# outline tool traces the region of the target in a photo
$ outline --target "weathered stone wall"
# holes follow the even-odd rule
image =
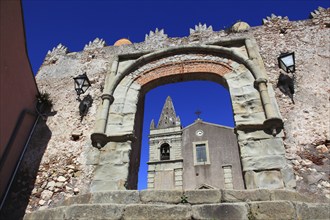
[[[330,85],[329,69],[330,63],[330,52],[329,48],[330,42],[330,29],[323,24],[316,25],[310,20],[305,21],[289,22],[285,33],[280,33],[281,23],[277,20],[273,24],[265,25],[260,28],[256,28],[254,34],[259,46],[261,55],[264,61],[270,82],[275,90],[275,94],[280,108],[281,114],[284,120],[284,129],[285,133],[284,142],[286,149],[286,157],[293,165],[296,177],[298,191],[315,193],[319,196],[324,195],[330,199],[330,183],[329,179],[330,163],[329,149],[330,131],[329,117],[330,113],[329,103]],[[280,53],[286,51],[294,51],[296,56],[296,72],[294,73],[296,94],[294,96],[295,104],[292,104],[290,98],[282,94],[276,87],[277,79],[280,71],[277,66],[276,58]]]
[[[111,65],[115,55],[146,51],[180,45],[198,45],[218,41],[224,38],[231,39],[238,37],[255,37],[269,78],[268,86],[274,87],[276,99],[284,121],[284,134],[285,156],[293,165],[296,177],[298,191],[314,193],[318,197],[324,195],[330,198],[329,163],[329,141],[330,137],[329,124],[329,77],[330,55],[329,47],[330,43],[330,30],[325,22],[315,22],[311,20],[291,22],[274,19],[261,26],[255,27],[245,31],[236,33],[228,31],[194,33],[188,37],[180,38],[168,38],[160,33],[161,37],[157,39],[157,34],[148,37],[148,42],[134,44],[117,47],[87,47],[84,51],[69,53],[66,47],[59,47],[48,54],[36,77],[40,91],[47,91],[54,103],[52,114],[48,115],[46,122],[39,124],[29,150],[25,157],[20,176],[25,178],[30,176],[31,182],[24,181],[18,177],[17,188],[26,188],[30,185],[32,193],[29,199],[28,212],[38,209],[52,206],[65,198],[88,191],[91,178],[103,178],[104,173],[94,173],[94,164],[109,163],[108,159],[103,162],[99,155],[98,149],[91,147],[90,135],[94,127],[96,115],[96,108],[102,102],[99,98],[103,89],[106,72],[111,70]],[[277,57],[283,51],[294,51],[296,55],[295,94],[295,105],[275,87],[280,70],[277,66]],[[94,99],[94,103],[86,117],[80,122],[78,107],[74,90],[72,78],[86,71],[93,85],[88,91]],[[118,142],[111,145],[101,150],[113,155],[115,163],[108,166],[124,165],[128,166],[128,156],[125,152],[118,154],[113,154],[116,148],[123,149]],[[276,147],[276,143],[264,143],[260,140],[252,143],[240,143],[243,155],[254,156],[253,148],[257,147],[261,150],[268,151],[268,144]],[[71,140],[71,133],[83,135],[76,141]],[[270,154],[283,154],[282,150],[275,147]],[[31,172],[31,167],[35,167],[37,174],[35,183]],[[283,138],[277,138],[273,142],[281,142]],[[245,134],[239,134],[238,138]]]
[[[70,198],[55,208],[40,211],[25,215],[25,220],[44,219],[80,219],[93,218],[116,219],[144,219],[146,220],[157,219],[236,219],[248,220],[252,219],[260,220],[269,219],[291,219],[295,220],[306,219],[328,219],[330,212],[330,203],[314,203],[308,198],[293,191],[283,190],[262,190],[247,190],[243,191],[235,190],[166,190],[120,191],[99,192],[91,194],[87,194]]]

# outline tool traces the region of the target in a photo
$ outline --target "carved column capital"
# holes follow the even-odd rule
[[[264,78],[259,78],[255,80],[254,83],[254,87],[258,89],[259,89],[259,85],[262,83],[267,84],[268,80]]]
[[[106,100],[105,99],[109,100],[110,104],[112,104],[114,100],[114,97],[112,95],[108,94],[102,94],[101,96],[102,100]]]

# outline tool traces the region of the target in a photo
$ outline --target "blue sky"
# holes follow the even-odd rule
[[[199,22],[214,26],[212,30],[217,31],[227,28],[239,20],[247,22],[252,26],[261,25],[262,19],[272,14],[288,16],[290,20],[300,20],[307,19],[310,12],[321,6],[326,8],[330,6],[330,0],[249,0],[188,1],[183,0],[169,1],[130,1],[82,0],[78,1],[68,0],[22,0],[28,52],[34,74],[36,74],[47,52],[60,43],[68,47],[70,51],[81,51],[86,44],[98,37],[104,39],[107,45],[111,45],[120,38],[129,38],[133,43],[144,41],[145,34],[157,28],[163,28],[169,37],[181,37],[189,35],[189,28],[193,28]],[[195,110],[202,110],[201,118],[206,121],[230,126],[234,126],[230,100],[228,91],[218,84],[207,82],[188,82],[184,83],[162,86],[150,91],[146,96],[142,154],[139,180],[139,189],[146,188],[146,163],[147,159],[149,125],[153,117],[157,123],[163,105],[167,96],[171,96],[177,113],[181,119],[183,126],[187,126],[196,119]]]

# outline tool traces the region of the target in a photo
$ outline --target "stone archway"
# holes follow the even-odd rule
[[[95,130],[91,137],[93,146],[97,147],[100,152],[100,157],[90,191],[96,191],[122,189],[132,189],[136,188],[140,154],[141,140],[141,133],[143,114],[144,94],[152,88],[171,82],[175,82],[198,79],[203,79],[217,82],[227,87],[230,93],[233,106],[234,117],[240,150],[242,167],[245,184],[247,189],[258,188],[291,188],[295,186],[292,169],[285,163],[282,128],[283,124],[278,110],[272,87],[267,84],[267,79],[262,60],[257,50],[257,45],[253,39],[239,39],[231,42],[226,42],[226,47],[215,45],[209,45],[178,47],[145,54],[128,54],[119,56],[113,63],[106,80],[104,92],[102,96],[103,102],[98,115]]]

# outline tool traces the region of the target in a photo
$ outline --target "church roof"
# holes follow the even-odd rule
[[[178,116],[176,115],[172,100],[170,96],[168,96],[163,107],[158,123],[157,127],[158,129],[162,128],[166,128],[173,127],[180,125],[180,120]]]
[[[229,129],[233,130],[234,128],[232,127],[221,125],[208,122],[202,121],[201,119],[197,119],[196,121],[195,119],[195,122],[187,126],[182,129],[183,130],[187,129],[197,124],[203,124],[213,126],[222,128]]]

